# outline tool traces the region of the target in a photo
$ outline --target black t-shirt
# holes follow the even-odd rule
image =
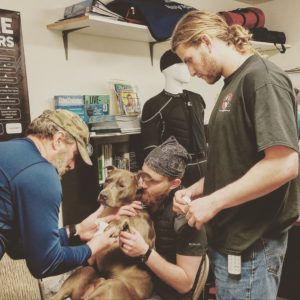
[[[209,130],[210,142],[207,172],[205,180],[204,193],[207,195],[235,181],[244,175],[247,171],[264,157],[264,150],[271,146],[278,145],[286,146],[298,151],[298,142],[295,118],[296,114],[296,106],[291,82],[285,73],[272,63],[257,56],[250,56],[241,67],[224,81],[224,86],[212,113],[209,123]],[[275,236],[287,230],[298,217],[297,202],[299,196],[299,176],[298,178],[282,186],[276,190],[260,198],[235,207],[224,210],[211,220],[207,227],[207,231],[209,243],[220,251],[226,253],[240,253],[251,245],[262,236]]]
[[[156,251],[168,261],[172,263],[176,264],[176,254],[190,256],[201,256],[205,255],[207,248],[207,244],[206,233],[204,228],[199,231],[189,226],[186,221],[185,216],[176,216],[172,209],[173,203],[172,199],[173,199],[174,192],[172,192],[163,204],[163,206],[156,212],[152,216],[154,223],[156,234],[156,242],[155,240]],[[155,276],[154,279],[155,292],[161,296],[163,300],[176,300],[183,299],[184,296],[182,295]]]

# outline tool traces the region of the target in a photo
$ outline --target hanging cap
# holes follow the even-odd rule
[[[167,50],[161,57],[160,62],[160,70],[162,71],[172,65],[179,63],[183,63],[181,59],[173,52],[171,50]]]
[[[75,140],[77,144],[78,150],[84,162],[89,165],[92,165],[92,162],[89,156],[87,148],[89,141],[89,131],[87,126],[80,117],[76,114],[66,110],[60,109],[55,110],[45,110],[42,115],[42,116],[51,121],[60,127],[71,135]]]

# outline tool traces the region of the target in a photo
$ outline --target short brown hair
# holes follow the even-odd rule
[[[230,45],[234,45],[237,51],[241,53],[252,53],[259,54],[250,43],[251,35],[246,29],[239,25],[235,25],[229,26],[221,16],[215,13],[204,11],[195,10],[188,13],[182,17],[175,27],[171,40],[171,47],[174,52],[178,46],[182,44],[186,46],[198,46],[201,42],[201,34],[206,34],[212,37],[218,38],[224,41]]]

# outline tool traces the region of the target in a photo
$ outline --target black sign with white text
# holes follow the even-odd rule
[[[19,12],[4,10],[0,9],[0,141],[6,140],[17,137],[24,136],[24,132],[30,121],[30,115],[28,93],[23,45],[22,38],[20,14]]]

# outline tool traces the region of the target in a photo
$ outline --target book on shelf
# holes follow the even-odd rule
[[[85,112],[88,119],[88,123],[93,123],[97,122],[102,121],[102,116],[107,115],[109,115],[110,95],[84,95],[83,97],[85,109]]]
[[[122,169],[131,170],[130,165],[130,160],[132,156],[128,150],[128,145],[121,143],[112,144],[108,143],[110,144],[103,144],[98,146],[98,154],[99,152],[98,161],[98,168],[99,184],[103,184],[108,174],[107,173],[107,167],[112,165],[118,168]]]
[[[84,122],[88,122],[87,117],[85,111],[84,99],[82,95],[55,95],[54,98],[54,105],[55,109],[64,109],[72,112],[78,115],[82,118]]]
[[[115,82],[114,84],[113,82],[113,87],[116,97],[120,114],[130,116],[139,115],[141,112],[140,102],[139,99],[137,86],[131,84]]]
[[[113,164],[112,155],[112,144],[102,144],[101,147],[100,154],[98,158],[98,169],[99,183],[102,184],[103,184],[107,176],[107,167],[112,165]]]
[[[95,14],[109,18],[121,21],[126,21],[124,17],[108,9],[107,7],[102,1],[98,0],[85,0],[67,7],[65,8],[64,13],[64,19],[68,19],[78,17],[87,14],[91,13]]]
[[[132,172],[138,172],[139,169],[137,159],[136,152],[134,151],[130,151],[129,154],[129,170]]]
[[[113,165],[118,168],[121,169],[129,170],[130,169],[129,158],[129,154],[128,152],[122,153],[124,152],[118,152],[120,153],[116,153],[113,158]]]

